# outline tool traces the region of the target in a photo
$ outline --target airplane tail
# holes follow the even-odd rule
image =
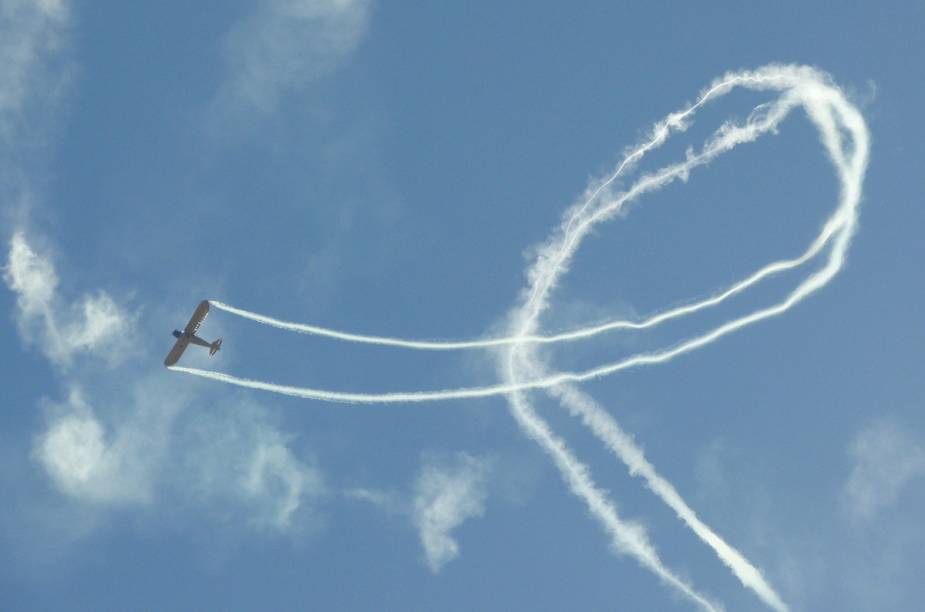
[[[219,338],[210,345],[210,349],[209,353],[211,357],[212,356],[219,351],[223,340],[222,338]]]

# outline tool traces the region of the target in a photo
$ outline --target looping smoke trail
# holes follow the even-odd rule
[[[179,367],[175,370],[246,387],[320,400],[365,403],[415,402],[506,395],[517,423],[552,457],[572,493],[582,498],[611,537],[616,550],[629,554],[698,605],[711,611],[716,606],[666,569],[660,561],[641,527],[623,523],[605,494],[595,486],[586,467],[578,461],[529,404],[525,391],[545,388],[571,412],[582,419],[600,439],[674,511],[765,604],[776,610],[788,609],[756,568],[698,519],[669,482],[659,475],[609,413],[571,385],[637,366],[664,363],[759,321],[780,315],[828,283],[842,267],[855,227],[869,151],[869,136],[862,116],[827,75],[809,67],[771,65],[752,72],[730,73],[714,82],[692,105],[656,124],[648,140],[632,149],[609,177],[588,191],[579,203],[569,208],[561,225],[539,251],[535,263],[527,272],[529,283],[511,317],[511,333],[508,337],[449,342],[410,340],[347,333],[320,327],[285,322],[213,301],[221,309],[276,327],[348,341],[429,350],[506,347],[499,360],[500,384],[460,389],[372,394],[327,391],[242,379],[224,373]],[[539,319],[548,306],[549,298],[583,239],[594,225],[610,218],[643,195],[659,189],[735,147],[776,129],[795,107],[802,107],[819,132],[820,138],[841,184],[839,204],[805,252],[797,258],[773,262],[728,288],[701,301],[662,312],[640,322],[616,321],[553,335],[538,334]],[[801,266],[829,247],[826,263],[799,283],[782,301],[729,321],[709,331],[664,350],[639,354],[582,372],[545,372],[536,355],[536,344],[582,339],[616,329],[642,329],[714,306],[774,274]],[[724,123],[699,153],[637,180],[628,190],[615,195],[610,192],[615,180],[653,149],[662,145],[673,132],[684,131],[696,110],[737,87],[780,92],[778,100],[758,106],[743,124]]]
[[[813,253],[833,239],[829,258],[823,268],[807,278],[781,303],[729,322],[708,333],[662,353],[648,356],[648,363],[664,361],[704,345],[756,321],[781,314],[811,293],[825,285],[840,269],[855,225],[869,147],[866,127],[860,114],[822,74],[810,69],[795,67],[767,67],[758,71],[724,77],[702,96],[697,104],[719,91],[725,93],[735,85],[756,89],[773,88],[784,92],[777,102],[763,109],[765,121],[721,129],[713,144],[723,151],[751,139],[766,129],[773,129],[787,114],[793,104],[801,104],[817,127],[842,184],[841,202],[807,253]],[[673,488],[656,473],[632,442],[623,435],[613,418],[583,394],[566,386],[557,386],[551,390],[573,413],[577,412],[591,428],[630,468],[631,472],[642,475],[651,489],[704,541],[710,546],[746,587],[754,591],[765,604],[776,610],[788,609],[782,600],[764,579],[760,572],[698,520]],[[576,225],[573,217],[568,219],[562,232],[547,243],[529,274],[531,285],[522,304],[512,317],[514,333],[523,336],[535,333],[539,318],[548,303],[548,294],[563,273],[582,238],[596,221],[613,213],[620,204],[605,206]],[[524,343],[510,346],[500,370],[510,384],[526,378],[542,379],[543,371],[537,363],[534,346]],[[853,152],[850,159],[838,128],[839,124],[851,133]],[[516,391],[509,396],[513,412],[524,410],[522,393]],[[637,357],[632,357],[621,363],[597,369],[601,375],[632,364]],[[661,140],[658,129],[654,138],[635,153],[645,150]],[[740,137],[730,139],[728,147],[722,140],[737,133]],[[591,203],[587,200],[581,208],[582,213]]]

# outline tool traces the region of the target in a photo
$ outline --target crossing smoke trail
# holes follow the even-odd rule
[[[820,74],[804,68],[769,67],[757,72],[726,76],[700,97],[699,103],[714,92],[737,85],[755,89],[775,88],[786,92],[777,102],[765,109],[764,118],[752,123],[752,117],[743,129],[732,127],[713,142],[721,152],[748,140],[780,123],[795,103],[802,104],[819,129],[828,153],[836,167],[842,184],[842,202],[807,253],[812,253],[814,245],[823,245],[834,236],[830,257],[826,265],[799,285],[781,304],[732,321],[665,354],[667,360],[682,352],[711,342],[752,322],[781,313],[832,278],[841,266],[856,220],[856,214],[867,157],[868,139],[865,125],[860,115],[833,86],[828,85]],[[637,447],[622,432],[614,419],[587,396],[572,387],[563,385],[552,389],[554,395],[574,413],[578,413],[597,436],[636,473],[645,479],[649,488],[677,513],[680,519],[713,549],[744,585],[754,591],[765,604],[776,610],[787,610],[786,606],[756,568],[700,521],[672,486],[654,471]],[[616,210],[612,203],[612,211],[605,206],[576,225],[573,216],[569,218],[561,235],[547,243],[529,274],[531,285],[528,296],[512,318],[517,335],[533,334],[538,326],[538,319],[548,304],[548,296],[584,236],[596,220],[613,214]],[[510,383],[522,378],[540,378],[544,373],[536,359],[533,345],[513,344],[508,350],[501,370]],[[854,157],[849,161],[837,126],[839,122],[852,134]],[[529,411],[523,392],[517,391],[508,396],[514,413]],[[738,132],[741,138],[731,138],[728,148],[722,140]],[[586,201],[580,211],[588,208],[590,201]]]
[[[571,385],[634,367],[666,362],[759,321],[780,315],[828,283],[841,268],[856,225],[870,139],[863,118],[825,74],[810,68],[795,66],[768,66],[752,72],[731,73],[714,82],[694,104],[656,124],[649,140],[628,153],[616,170],[567,212],[562,225],[542,247],[528,274],[529,284],[512,316],[509,337],[453,342],[423,341],[353,334],[317,327],[284,322],[215,302],[216,307],[277,327],[351,341],[429,350],[506,347],[498,362],[503,383],[489,386],[437,391],[360,394],[284,386],[234,377],[223,373],[176,367],[181,371],[237,385],[314,399],[367,403],[412,402],[506,395],[519,426],[552,457],[572,492],[582,499],[612,538],[615,549],[629,554],[700,606],[713,610],[713,605],[663,568],[643,532],[621,521],[611,503],[594,484],[586,467],[580,463],[531,407],[525,391],[544,388],[589,427],[657,495],[709,546],[740,580],[774,610],[786,610],[786,606],[753,566],[698,519],[673,487],[658,474],[606,410]],[[805,252],[797,258],[770,263],[745,279],[704,300],[657,314],[641,322],[615,321],[545,337],[538,333],[539,320],[548,305],[549,298],[582,240],[596,223],[607,220],[641,196],[679,179],[685,180],[691,170],[740,145],[776,129],[795,107],[802,107],[818,131],[841,184],[839,204]],[[582,372],[547,372],[536,356],[536,344],[580,339],[620,328],[642,329],[719,304],[773,274],[798,267],[829,247],[827,261],[778,303],[732,320],[666,350],[639,354]],[[610,187],[623,172],[687,125],[686,121],[703,105],[737,87],[781,92],[777,101],[757,107],[743,125],[724,123],[699,153],[637,180],[629,189],[615,196]]]
[[[776,610],[787,610],[786,606],[754,566],[737,550],[728,544],[709,527],[701,521],[670,482],[660,475],[646,459],[642,451],[628,434],[623,431],[612,416],[601,407],[589,396],[571,385],[560,385],[552,389],[552,394],[574,415],[579,417],[629,469],[631,474],[643,478],[648,488],[658,497],[705,543],[714,550],[722,562],[729,567],[743,585],[754,590],[764,602]]]

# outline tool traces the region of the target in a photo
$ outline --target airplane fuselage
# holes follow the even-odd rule
[[[194,344],[205,347],[212,347],[211,343],[204,340],[194,334],[189,334],[175,329],[172,333],[173,336],[178,339],[185,339]]]

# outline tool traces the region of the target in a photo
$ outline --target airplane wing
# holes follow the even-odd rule
[[[203,300],[197,307],[192,317],[184,330],[184,332],[191,335],[196,333],[209,311],[209,304],[207,300]]]
[[[166,368],[167,367],[173,366],[179,359],[189,344],[189,338],[179,338],[163,362]]]

